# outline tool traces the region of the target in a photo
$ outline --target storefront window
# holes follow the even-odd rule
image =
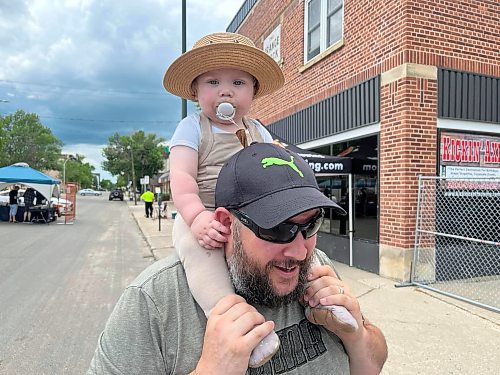
[[[353,238],[372,241],[378,241],[378,188],[377,171],[378,139],[377,135],[366,137],[323,146],[312,150],[325,155],[349,157],[353,159],[353,221]],[[317,176],[318,184],[325,195],[334,200],[348,213],[344,218],[331,210],[326,212],[324,224],[320,231],[343,236],[349,236],[349,189],[348,181],[349,175],[345,174],[325,176]]]

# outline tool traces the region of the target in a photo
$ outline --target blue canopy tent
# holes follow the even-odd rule
[[[22,184],[30,186],[41,193],[47,200],[50,205],[50,198],[54,195],[59,197],[59,184],[62,182],[39,171],[29,167],[27,163],[17,163],[10,166],[0,168],[0,190],[7,186],[14,184]]]

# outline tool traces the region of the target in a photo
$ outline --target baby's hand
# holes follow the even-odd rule
[[[215,220],[215,216],[213,212],[209,211],[203,211],[199,214],[198,214],[191,225],[191,230],[201,246],[210,250],[221,248],[227,240],[226,235],[230,233],[230,229],[219,222],[220,221]]]

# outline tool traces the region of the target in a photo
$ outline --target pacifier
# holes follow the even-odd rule
[[[219,104],[217,108],[216,115],[219,119],[227,121],[231,121],[234,117],[235,113],[235,109],[232,104],[225,102]]]

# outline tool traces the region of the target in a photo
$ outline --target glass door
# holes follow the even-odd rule
[[[354,238],[378,242],[378,198],[377,177],[375,176],[354,175]]]
[[[321,232],[333,234],[335,235],[349,237],[349,198],[348,175],[334,175],[336,176],[321,177],[317,177],[318,184],[322,192],[329,198],[334,201],[346,211],[348,215],[339,215],[334,209],[326,209],[325,214],[325,219],[320,230]]]

